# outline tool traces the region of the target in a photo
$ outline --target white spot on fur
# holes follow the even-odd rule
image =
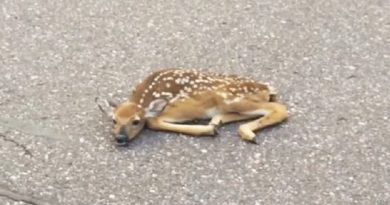
[[[227,104],[237,103],[241,101],[243,98],[241,97],[236,97],[236,98],[229,100],[225,99],[227,100],[224,100],[224,103]]]
[[[182,90],[180,90],[179,96],[182,97],[188,97],[188,93]]]
[[[232,92],[236,92],[236,88],[230,88],[228,89]]]
[[[161,95],[163,95],[167,96],[171,98],[173,97],[173,94],[169,92],[162,92]]]
[[[186,87],[184,88],[186,92],[187,91],[189,93],[193,92],[192,91],[191,87]]]
[[[217,96],[218,95],[225,99],[227,98],[227,93],[223,92],[217,92]]]

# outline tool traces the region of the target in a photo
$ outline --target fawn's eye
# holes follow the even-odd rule
[[[132,123],[133,126],[135,126],[139,125],[140,121],[141,120],[134,120]]]
[[[112,119],[113,124],[116,124],[118,122],[114,119]]]

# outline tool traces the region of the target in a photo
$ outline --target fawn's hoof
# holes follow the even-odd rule
[[[220,134],[220,125],[215,124],[211,124],[209,125],[213,126],[213,130],[214,136],[216,136]]]
[[[255,139],[256,135],[253,133],[254,132],[244,126],[240,126],[238,130],[238,133],[241,139],[245,141],[253,144],[257,144],[256,137]]]

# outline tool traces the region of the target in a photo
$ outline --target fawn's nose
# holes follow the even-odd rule
[[[115,138],[117,144],[119,145],[123,145],[127,143],[127,137],[128,136],[124,135],[121,134],[117,136],[116,139]]]
[[[127,143],[128,139],[127,134],[125,130],[125,127],[121,127],[119,135],[117,135],[115,139],[117,144],[120,145],[125,145]]]

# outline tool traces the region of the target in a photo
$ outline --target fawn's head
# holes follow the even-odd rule
[[[107,103],[112,109],[110,116],[112,117],[113,125],[113,132],[114,139],[117,145],[123,146],[128,144],[133,138],[135,138],[144,127],[146,122],[146,118],[155,116],[162,111],[167,103],[165,100],[159,100],[152,101],[146,109],[142,108],[140,105],[130,101],[126,101],[120,104],[116,104],[108,100]],[[99,104],[99,109],[103,110],[101,106]]]
[[[136,104],[132,102],[127,101],[118,105],[111,103],[109,104],[113,109],[113,113],[112,117],[113,123],[113,134],[117,145],[126,145],[131,139],[135,138],[145,125],[144,110]]]

